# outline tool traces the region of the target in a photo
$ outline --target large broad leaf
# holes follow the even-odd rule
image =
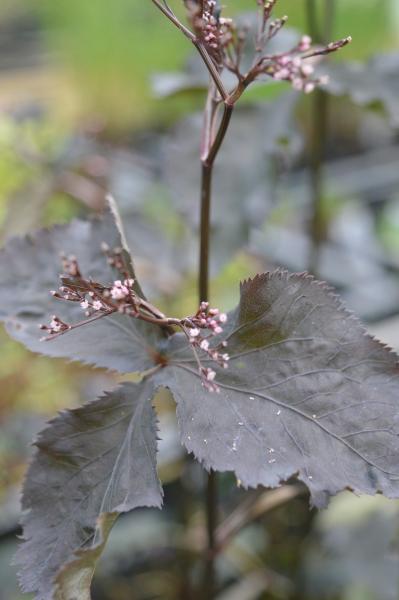
[[[210,393],[202,387],[195,363],[183,339],[175,335],[170,341],[170,366],[161,375],[160,382],[170,388],[176,400],[182,442],[206,467],[221,471],[233,470],[244,486],[278,486],[281,481],[296,474],[310,488],[314,505],[324,505],[329,496],[345,488],[369,494],[379,491],[390,497],[399,497],[399,390],[397,356],[367,335],[357,320],[345,310],[326,286],[305,275],[290,275],[278,270],[271,274],[260,275],[242,285],[240,304],[230,317],[227,349],[231,357],[228,370],[216,369],[220,394]]]
[[[156,470],[157,433],[155,416],[151,403],[155,388],[148,382],[137,384],[126,383],[115,391],[81,408],[60,413],[40,435],[36,444],[37,450],[26,478],[23,497],[24,521],[24,541],[17,555],[17,563],[21,565],[20,578],[24,591],[35,592],[37,600],[78,600],[90,598],[89,589],[95,562],[101,551],[113,522],[118,514],[140,506],[161,507],[162,493]]]
[[[107,211],[104,218],[85,221],[76,220],[65,226],[57,226],[49,230],[42,230],[30,236],[11,240],[0,253],[0,320],[4,321],[9,334],[33,351],[55,357],[63,357],[123,372],[140,371],[152,367],[151,348],[162,336],[161,329],[120,314],[112,315],[72,331],[50,342],[40,342],[42,335],[37,326],[41,323],[48,323],[54,313],[67,322],[74,323],[83,319],[84,315],[78,304],[58,301],[51,296],[50,291],[58,287],[61,268],[60,253],[73,254],[78,258],[81,269],[85,275],[103,283],[109,283],[120,276],[107,265],[106,258],[101,250],[101,243],[106,242],[111,248],[122,245],[121,235],[115,223],[114,215]]]

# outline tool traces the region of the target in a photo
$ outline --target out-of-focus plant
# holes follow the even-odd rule
[[[174,35],[172,30],[166,30],[154,15],[149,4],[140,0],[115,0],[112,12],[104,2],[93,4],[83,3],[76,0],[60,0],[56,4],[47,0],[42,0],[34,5],[46,23],[48,45],[65,67],[68,83],[62,87],[62,101],[59,108],[70,116],[71,112],[80,117],[99,119],[107,128],[108,132],[123,134],[127,127],[139,128],[154,121],[168,123],[183,110],[189,110],[193,105],[191,97],[187,96],[183,99],[154,100],[150,88],[150,73],[164,69],[170,70],[180,68],[187,58],[188,52],[183,40]],[[395,37],[394,22],[391,16],[391,0],[367,0],[359,11],[359,0],[348,0],[341,4],[334,33],[338,36],[344,35],[349,26],[355,41],[347,51],[351,58],[362,59],[384,48],[389,49]],[[300,30],[307,26],[302,2],[290,0],[281,0],[281,14],[290,14],[290,25]],[[248,10],[248,0],[232,0],[228,7],[235,13]],[[147,43],[147,33],[150,29],[153,34],[150,48]],[[255,95],[257,90],[253,88],[246,97]],[[182,15],[181,6],[177,6],[178,15]],[[80,105],[75,107],[77,97]]]

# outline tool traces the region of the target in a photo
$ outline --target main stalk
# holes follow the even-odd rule
[[[204,129],[202,138],[206,142],[201,151],[201,167],[202,171],[201,184],[200,223],[200,248],[198,289],[200,302],[209,301],[209,275],[210,253],[211,208],[212,200],[212,183],[213,169],[215,161],[224,139],[230,122],[233,106],[216,98],[216,89],[215,82],[211,80],[208,95],[204,118]],[[206,514],[207,548],[205,563],[203,588],[202,597],[210,600],[214,597],[216,584],[214,559],[215,553],[215,533],[218,521],[217,515],[218,511],[218,485],[216,473],[212,470],[207,474],[206,493]],[[215,134],[213,134],[220,104],[223,104],[223,113]]]

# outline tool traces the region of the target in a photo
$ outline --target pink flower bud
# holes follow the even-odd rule
[[[202,340],[200,344],[200,348],[206,351],[209,349],[209,342],[205,339],[203,340]]]
[[[313,82],[307,82],[304,86],[304,92],[307,94],[309,94],[313,92],[315,88],[315,83]]]
[[[312,40],[310,36],[306,35],[302,36],[302,37],[298,47],[301,52],[304,52],[309,50],[311,46]]]
[[[288,68],[284,68],[275,72],[273,76],[275,80],[283,80],[289,78],[290,74],[290,72]]]
[[[313,74],[314,73],[314,69],[312,65],[308,64],[304,65],[301,68],[303,75],[307,76],[307,77]]]
[[[211,369],[207,369],[206,378],[209,381],[214,381],[214,380],[216,376],[216,372]]]

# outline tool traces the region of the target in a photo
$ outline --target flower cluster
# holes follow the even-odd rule
[[[227,315],[221,312],[216,308],[210,308],[208,302],[202,302],[196,314],[186,319],[183,326],[196,357],[203,386],[209,390],[219,392],[219,388],[214,381],[216,373],[213,369],[204,367],[200,358],[199,350],[206,354],[209,359],[223,368],[228,368],[229,355],[225,351],[228,342],[223,341],[216,346],[212,346],[212,338],[222,333],[224,324],[227,322]]]
[[[281,80],[290,82],[295,90],[311,93],[317,86],[327,83],[328,79],[326,76],[318,77],[314,77],[314,67],[309,62],[310,58],[338,50],[351,41],[351,38],[346,38],[330,44],[324,48],[317,50],[311,51],[312,39],[305,35],[295,47],[288,52],[270,56],[264,57],[263,62],[259,62],[258,70],[272,77],[276,80]]]
[[[73,255],[61,257],[62,261],[63,272],[60,276],[61,282],[59,289],[50,292],[55,299],[79,304],[85,315],[86,319],[75,324],[67,323],[54,314],[50,325],[40,325],[40,328],[50,334],[42,340],[48,341],[62,334],[99,318],[118,312],[128,313],[132,316],[137,316],[139,300],[134,291],[135,280],[129,277],[128,270],[123,257],[123,251],[120,247],[112,250],[104,243],[102,249],[106,256],[109,264],[118,270],[124,279],[114,281],[109,286],[83,277],[77,258]]]
[[[240,27],[231,19],[221,17],[221,10],[215,0],[185,0],[185,4],[188,10],[188,17],[197,40],[205,47],[219,72],[225,68],[234,73],[243,89],[261,75],[267,75],[276,80],[290,81],[294,89],[308,93],[312,92],[317,86],[326,83],[327,77],[315,77],[313,64],[309,64],[308,59],[334,52],[340,49],[351,41],[350,37],[334,42],[320,48],[312,48],[312,40],[308,35],[303,36],[297,45],[289,51],[278,54],[266,54],[265,50],[269,41],[278,34],[287,21],[287,17],[272,19],[272,13],[278,0],[256,0],[259,8],[258,28],[255,37],[254,57],[250,69],[246,72],[242,72],[241,65],[244,48],[248,46],[247,41],[249,29],[244,27]]]
[[[71,329],[71,325],[67,324],[54,314],[49,326],[42,324],[39,326],[41,330],[47,331],[48,334],[52,335],[59,334]],[[43,338],[43,340],[45,339],[47,338]]]
[[[41,329],[47,331],[51,337],[42,338],[47,341],[60,334],[92,321],[93,320],[117,312],[128,314],[133,317],[136,317],[138,313],[138,300],[133,289],[134,283],[134,279],[116,280],[109,286],[105,286],[90,279],[86,280],[80,276],[73,278],[63,276],[61,278],[62,284],[58,291],[50,291],[54,298],[65,301],[79,303],[80,307],[84,312],[86,319],[75,324],[69,324],[54,315],[49,326],[44,325],[40,325]]]
[[[83,276],[77,258],[73,256],[62,256],[62,262],[64,273],[60,275],[61,285],[57,291],[51,291],[52,296],[57,299],[78,304],[85,315],[85,319],[73,324],[69,323],[54,315],[49,325],[40,325],[40,329],[48,332],[43,341],[50,341],[67,332],[115,313],[121,313],[169,329],[177,326],[186,336],[195,358],[202,384],[210,391],[220,391],[214,380],[217,374],[212,368],[203,366],[203,355],[222,368],[227,368],[229,357],[225,350],[227,343],[223,341],[212,345],[212,339],[223,332],[223,326],[227,320],[227,315],[214,308],[210,308],[208,302],[202,302],[198,310],[194,315],[181,319],[167,317],[136,292],[134,278],[129,277],[123,250],[119,248],[111,250],[104,243],[102,249],[107,258],[107,262],[119,272],[121,278],[113,281],[109,284],[104,284]],[[159,362],[164,366],[164,360]]]
[[[188,18],[195,33],[197,38],[204,46],[212,58],[215,64],[220,70],[225,67],[234,72],[238,69],[239,64],[245,39],[246,29],[237,27],[232,19],[221,16],[221,11],[216,0],[204,0],[200,1],[190,0],[186,0],[185,3],[188,10]]]

